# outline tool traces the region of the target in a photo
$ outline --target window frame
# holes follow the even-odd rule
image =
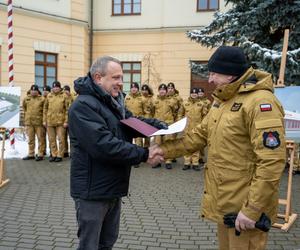
[[[130,79],[129,84],[136,81],[133,81],[133,74],[140,74],[140,82],[138,82],[138,83],[141,88],[142,72],[142,62],[140,61],[121,61],[122,71],[123,69],[123,74],[128,74],[129,72],[130,76]],[[130,66],[130,70],[124,70],[123,68],[123,64],[128,64],[132,65]],[[133,66],[135,63],[140,65],[140,70],[137,70],[133,69]]]
[[[210,1],[212,0],[207,0],[207,8],[205,9],[199,9],[199,1],[201,0],[197,0],[196,4],[197,4],[196,6],[197,12],[208,12],[215,11],[219,10],[220,6],[220,0],[217,0],[218,4],[218,7],[216,8],[210,8]]]
[[[41,51],[35,51],[35,56],[34,54],[35,62],[34,66],[43,66],[43,87],[46,87],[47,85],[47,67],[55,67],[55,80],[53,81],[57,81],[58,62],[58,54],[49,52]],[[36,58],[36,53],[43,54],[44,57],[44,61],[37,61]],[[55,61],[54,63],[48,62],[47,61],[47,55],[50,55],[55,56]],[[34,74],[35,78],[36,76],[36,71]]]
[[[134,3],[135,5],[134,1],[136,0],[131,0],[131,12],[129,13],[124,13],[124,0],[120,0],[121,2],[120,6],[121,8],[121,13],[116,13],[114,12],[115,0],[112,0],[112,16],[126,16],[137,15],[141,15],[142,4],[142,0],[138,0],[141,2],[139,2],[140,8],[140,12],[138,13],[134,13]]]

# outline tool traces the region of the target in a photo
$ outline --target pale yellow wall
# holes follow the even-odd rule
[[[94,59],[99,56],[106,55],[110,55],[116,57],[122,61],[133,61],[138,60],[142,62],[142,82],[146,81],[148,77],[148,62],[150,61],[151,66],[150,83],[155,91],[160,83],[167,83],[171,81],[175,83],[177,88],[185,99],[189,96],[190,86],[190,80],[191,74],[189,64],[189,60],[207,60],[212,52],[196,43],[189,40],[185,34],[185,30],[177,30],[179,31],[148,32],[150,31],[136,32],[124,32],[110,33],[99,32],[95,34],[94,46]],[[150,56],[150,60],[146,58]]]
[[[80,76],[85,75],[88,69],[88,42],[87,23],[69,20],[63,20],[43,15],[38,15],[35,13],[17,10],[14,13],[13,25],[14,39],[14,82],[15,86],[21,86],[22,90],[22,98],[25,93],[34,82],[34,68],[35,60],[34,55],[36,49],[48,52],[53,52],[58,53],[58,80],[63,84],[73,84],[74,79]],[[1,86],[8,86],[7,44],[7,18],[5,10],[0,8],[0,37],[3,41],[1,48]],[[71,10],[72,18],[82,19],[87,13],[81,10],[86,8],[86,0],[73,0]]]
[[[198,26],[196,27],[207,25],[212,21],[214,12],[197,12],[197,0],[141,0],[141,15],[119,16],[112,16],[112,0],[94,0],[94,28],[97,30],[132,29],[158,28],[171,27],[187,27]],[[224,11],[228,6],[225,7],[225,0],[220,0],[220,11]]]

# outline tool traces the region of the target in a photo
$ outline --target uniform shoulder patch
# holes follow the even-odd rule
[[[281,142],[280,143],[279,133],[276,131],[268,131],[263,133],[263,145],[268,148],[273,149],[274,149],[280,146]]]
[[[261,112],[272,111],[272,105],[269,103],[265,103],[267,104],[260,104],[260,108]]]
[[[239,111],[242,106],[242,103],[234,103],[231,108],[231,111],[235,112]]]

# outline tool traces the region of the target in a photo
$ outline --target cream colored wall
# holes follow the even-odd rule
[[[14,85],[22,87],[22,97],[24,97],[25,93],[34,82],[35,68],[35,50],[58,53],[58,73],[57,78],[63,84],[72,84],[74,79],[78,77],[86,74],[88,67],[88,59],[87,55],[88,47],[88,43],[87,23],[84,22],[64,21],[44,15],[38,15],[27,12],[15,10],[13,19],[14,45]],[[3,41],[1,48],[1,86],[8,86],[7,42],[7,19],[5,10],[0,9],[0,37]],[[80,10],[85,9],[86,0],[73,0],[71,8],[71,13],[73,18],[83,19],[86,13]]]
[[[58,15],[66,17],[71,17],[71,1],[73,0],[41,0],[43,1],[37,0],[13,0],[13,6],[32,10],[39,11],[51,14]],[[0,0],[0,3],[7,4],[7,0]]]
[[[157,88],[160,83],[167,83],[171,81],[175,83],[177,88],[185,99],[189,96],[190,86],[190,80],[191,74],[189,64],[189,60],[207,60],[212,52],[202,47],[197,43],[190,41],[185,34],[185,30],[177,30],[179,31],[149,32],[151,31],[135,32],[118,32],[114,33],[108,32],[107,33],[99,32],[95,34],[94,46],[94,59],[99,56],[106,55],[110,55],[116,57],[122,61],[142,61],[142,82],[146,82],[148,78],[148,67],[150,70],[150,84],[157,93]],[[150,67],[148,66],[150,61]]]
[[[112,0],[102,0],[100,1],[94,1],[95,8],[94,9],[94,28],[97,30],[132,29],[142,29],[172,27],[182,27],[201,26],[208,25],[213,18],[213,12],[197,12],[197,0],[141,0],[141,15],[121,16],[112,16]],[[228,6],[225,8],[224,0],[220,0],[220,11],[224,11]]]

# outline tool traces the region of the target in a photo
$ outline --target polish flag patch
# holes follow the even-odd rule
[[[270,104],[260,104],[260,108],[261,112],[272,111],[272,105]]]

